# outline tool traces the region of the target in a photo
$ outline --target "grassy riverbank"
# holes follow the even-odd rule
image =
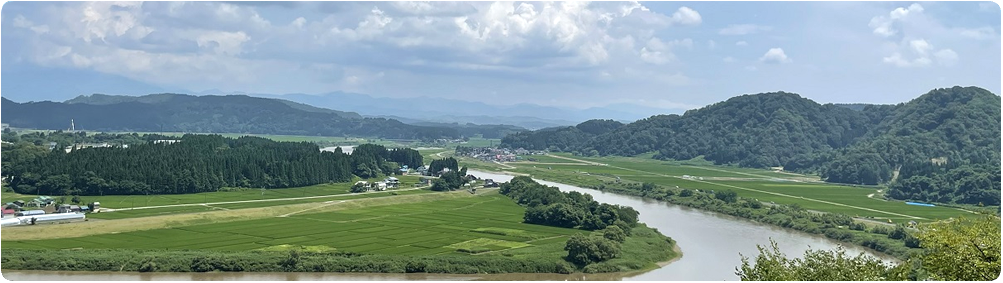
[[[312,210],[306,206],[301,210],[283,209],[283,214],[268,213],[251,220],[203,221],[170,221],[169,227],[36,240],[25,237],[4,237],[3,268],[22,270],[110,271],[160,271],[183,272],[223,271],[414,272],[447,273],[529,273],[616,272],[656,269],[658,263],[677,257],[672,240],[641,224],[624,243],[620,257],[587,266],[575,266],[566,260],[565,242],[571,235],[596,232],[521,223],[525,209],[490,189],[475,195],[463,192],[396,197],[412,198],[410,202],[370,202],[367,206],[336,204]],[[4,228],[4,234],[28,232],[17,228]],[[59,264],[52,264],[52,257],[59,258]],[[216,212],[234,214],[242,210]],[[90,226],[99,230],[106,225]],[[103,221],[118,222],[132,219]]]

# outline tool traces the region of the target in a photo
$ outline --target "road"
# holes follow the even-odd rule
[[[101,208],[101,212],[108,212],[159,208],[179,207],[192,206],[207,206],[223,204],[249,203],[262,202],[296,200],[310,199],[343,196],[368,194],[381,193],[385,193],[395,191],[402,191],[419,190],[426,187],[420,187],[416,188],[412,188],[384,191],[374,191],[358,193],[325,195],[317,196],[299,197],[287,198],[265,199],[255,200],[233,201],[222,202],[202,203],[181,204],[171,205],[149,206],[141,207],[125,208],[119,209]]]

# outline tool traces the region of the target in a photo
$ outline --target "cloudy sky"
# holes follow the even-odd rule
[[[319,93],[342,91],[390,97],[430,96],[504,104],[526,103],[587,107],[626,103],[683,110],[744,94],[783,90],[823,102],[902,103],[934,88],[977,85],[999,94],[1001,85],[1000,7],[992,2],[828,2],[824,3],[656,2],[324,2],[143,2],[7,2],[2,8],[2,67],[5,74],[34,67],[73,70],[72,75],[91,74],[113,75],[156,86],[197,91],[212,89],[258,93]],[[26,80],[38,84],[57,84],[64,79],[40,74]],[[68,99],[31,93],[33,100]]]

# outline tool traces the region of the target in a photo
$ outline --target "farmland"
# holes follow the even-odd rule
[[[82,203],[100,202],[102,208],[120,211],[87,215],[89,217],[99,219],[112,219],[166,214],[209,211],[215,208],[230,209],[282,205],[287,204],[313,202],[320,202],[358,198],[375,197],[367,195],[354,196],[349,194],[352,183],[338,183],[334,184],[323,184],[299,188],[279,189],[241,189],[229,188],[222,192],[176,195],[147,195],[109,196],[80,196]],[[16,200],[29,200],[37,196],[26,195],[4,192],[2,196],[3,202],[12,202]],[[399,176],[401,183],[401,189],[412,188],[408,185],[419,182],[417,176]],[[155,208],[130,211],[121,209],[152,207],[161,207],[163,206],[175,206],[177,207]],[[311,198],[299,201],[286,201],[278,199],[293,199],[295,198]],[[221,203],[246,202],[247,201],[263,201],[238,204],[225,204],[213,205]],[[414,192],[406,191],[408,194],[427,193],[427,191]],[[208,204],[212,206],[183,206]],[[270,202],[264,202],[268,200],[277,200]]]
[[[501,170],[532,175],[545,180],[585,186],[594,186],[620,178],[622,182],[648,182],[667,187],[706,190],[733,190],[740,196],[778,204],[798,204],[805,208],[817,211],[841,213],[853,216],[893,221],[900,224],[911,221],[926,222],[969,214],[970,213],[959,209],[946,207],[925,207],[908,205],[901,201],[889,201],[872,196],[880,194],[877,188],[850,186],[810,181],[818,177],[753,169],[703,165],[688,165],[681,162],[670,162],[639,158],[623,157],[580,157],[563,154],[558,154],[549,157],[566,161],[581,160],[578,164],[537,165],[530,163],[506,163],[516,168],[504,168],[496,164],[481,162],[467,158],[460,159],[462,163],[473,168],[492,170]]]
[[[6,249],[60,250],[69,249],[161,250],[171,251],[204,250],[227,252],[287,250],[292,247],[305,247],[316,250],[399,256],[467,256],[555,262],[563,261],[565,242],[570,235],[587,231],[521,223],[525,209],[506,197],[490,190],[478,195],[390,205],[375,205],[332,211],[308,211],[258,219],[188,225],[176,227],[77,237],[36,240],[14,240],[1,242]],[[666,248],[662,253],[651,253],[646,248],[657,243],[665,244],[663,237],[641,225],[624,245],[625,256],[603,264],[652,267],[654,262],[668,259],[673,253]]]

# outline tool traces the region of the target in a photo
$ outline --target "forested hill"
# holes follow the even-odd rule
[[[552,151],[571,151],[576,149],[576,147],[601,134],[607,133],[624,125],[616,120],[603,120],[595,119],[583,122],[575,126],[546,128],[535,131],[528,131],[512,134],[507,136],[502,139],[501,145],[512,148],[522,148],[543,150],[548,149]]]
[[[979,87],[954,87],[945,89],[936,89],[909,102],[896,105],[853,105],[819,104],[796,94],[780,92],[738,96],[700,109],[687,111],[684,115],[658,115],[622,126],[604,134],[588,135],[570,128],[522,133],[502,139],[502,146],[557,150],[589,155],[634,155],[656,151],[655,158],[681,160],[701,158],[717,163],[754,167],[782,166],[789,171],[820,173],[827,181],[861,184],[892,184],[891,196],[904,199],[949,202],[999,204],[1000,97]],[[951,178],[971,179],[963,184]],[[897,169],[899,179],[892,180]]]
[[[57,130],[69,128],[70,119],[74,120],[77,128],[92,131],[149,131],[307,135],[340,136],[344,135],[403,139],[422,139],[459,138],[457,129],[408,125],[395,120],[379,118],[359,118],[358,114],[325,109],[274,99],[258,98],[240,95],[220,96],[198,96],[171,94],[159,94],[132,98],[128,97],[99,95],[76,98],[65,103],[41,102],[17,103],[6,99],[2,100],[2,120],[14,127]]]
[[[339,151],[332,152],[321,151],[317,145],[305,142],[279,142],[257,137],[226,138],[219,135],[185,135],[176,143],[157,143],[158,135],[149,135],[149,141],[124,148],[87,148],[66,152],[60,149],[50,151],[45,147],[26,141],[3,145],[3,175],[16,192],[28,194],[59,195],[120,195],[143,194],[178,194],[216,191],[225,187],[262,188],[283,188],[304,186],[330,182],[348,182],[355,176],[366,178],[397,173],[400,165],[415,167],[423,165],[423,157],[418,151],[406,148],[388,149],[380,145],[364,144],[355,148],[350,156]]]

